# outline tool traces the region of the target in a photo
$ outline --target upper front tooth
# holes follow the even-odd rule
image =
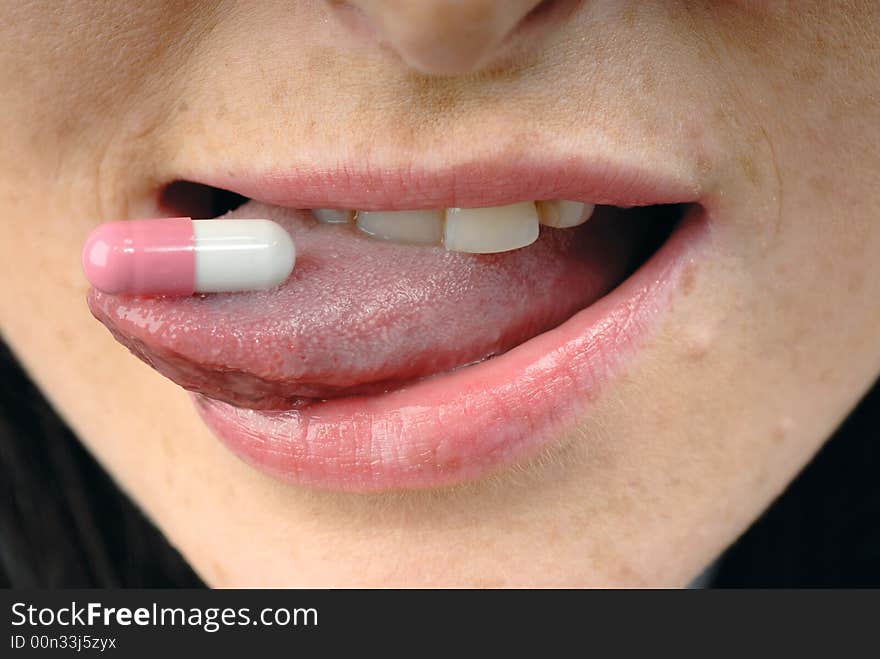
[[[552,227],[561,228],[568,228],[582,224],[592,216],[594,205],[574,201],[562,200],[536,201],[541,224]]]
[[[313,209],[312,213],[316,220],[322,223],[332,224],[345,223],[350,222],[354,217],[354,212],[349,210],[335,209]]]
[[[463,208],[447,208],[444,240],[446,249],[460,252],[481,253],[494,253],[508,251],[529,245],[537,239],[539,234],[539,219],[534,202],[523,202],[505,206],[467,209]]]
[[[443,210],[405,210],[403,211],[357,211],[357,223],[360,229],[366,233],[382,239],[400,242],[423,244],[440,244],[443,234]]]

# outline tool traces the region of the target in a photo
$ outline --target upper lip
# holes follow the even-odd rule
[[[568,156],[561,158],[502,155],[476,159],[449,166],[432,167],[407,164],[331,165],[276,165],[257,168],[229,164],[214,171],[186,170],[181,172],[177,178],[231,191],[266,204],[295,208],[343,208],[374,210],[499,206],[520,201],[544,199],[565,199],[623,207],[692,202],[700,197],[700,184],[693,175],[679,173],[674,166],[662,169],[606,157]]]

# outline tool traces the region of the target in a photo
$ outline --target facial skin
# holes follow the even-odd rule
[[[211,585],[464,586],[685,585],[748,526],[807,462],[880,373],[880,6],[872,2],[593,1],[553,7],[524,19],[536,2],[365,0],[360,2],[160,3],[7,3],[0,12],[0,202],[5,230],[0,246],[0,321],[4,338],[83,442]],[[539,459],[456,489],[359,495],[308,490],[275,480],[238,461],[205,429],[184,391],[129,355],[88,312],[78,250],[89,231],[104,220],[149,216],[161,186],[198,168],[356,161],[378,167],[453,163],[478,154],[567,149],[585,153],[606,144],[695,177],[703,201],[713,208],[709,245],[689,267],[656,331],[578,423]]]

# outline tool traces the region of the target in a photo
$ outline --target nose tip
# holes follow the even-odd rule
[[[408,66],[424,74],[437,75],[458,75],[475,71],[488,62],[519,24],[542,0],[353,0],[349,4],[362,13],[380,40],[393,49]]]

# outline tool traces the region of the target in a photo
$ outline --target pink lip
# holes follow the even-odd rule
[[[304,163],[301,168],[239,171],[233,164],[209,174],[196,170],[180,172],[183,179],[234,191],[246,197],[269,204],[294,208],[344,208],[371,210],[496,206],[524,200],[567,199],[623,207],[691,202],[699,195],[698,187],[692,180],[669,173],[661,174],[641,166],[571,156],[566,158],[535,160],[519,155],[500,163],[498,158],[461,164],[454,167],[432,169],[398,163],[359,169],[336,166],[322,167]]]
[[[326,400],[301,400],[285,409],[275,405],[241,407],[196,393],[193,398],[206,423],[233,452],[262,471],[296,483],[329,489],[361,491],[433,487],[469,481],[532,455],[551,440],[564,437],[641,342],[664,307],[684,264],[693,258],[707,224],[703,207],[696,204],[658,251],[625,281],[566,321],[487,361],[423,379],[384,393],[353,394]],[[501,205],[527,199],[572,199],[625,207],[654,204],[690,202],[700,197],[696,183],[668,173],[660,176],[641,168],[569,158],[559,162],[472,163],[441,171],[376,167],[357,171],[335,167],[249,173],[228,163],[211,174],[181,170],[178,178],[230,190],[262,203],[295,208],[338,208],[381,209]],[[163,372],[162,354],[149,346],[157,340],[148,326],[137,328],[128,319],[145,315],[137,300],[100,300],[94,294],[89,297],[94,311],[126,345]],[[242,370],[260,366],[241,352],[241,363],[230,368],[200,362],[198,341],[189,358],[173,352],[174,371],[188,388],[199,390],[203,366],[214,368],[219,377],[241,384]],[[169,310],[182,329],[198,325],[193,304],[159,303],[148,309]],[[260,338],[232,333],[247,345],[266,345]],[[251,318],[241,316],[242,328],[250,326]],[[173,342],[172,348],[186,340],[185,333]],[[209,345],[207,353],[225,348]]]
[[[572,429],[655,323],[685,264],[691,261],[706,227],[701,207],[694,207],[666,243],[642,267],[613,291],[556,328],[535,337],[495,359],[414,384],[408,388],[373,396],[352,396],[285,411],[261,411],[240,408],[196,394],[195,401],[206,423],[231,450],[249,463],[270,474],[301,484],[333,489],[359,491],[433,487],[475,479],[535,453],[549,441]]]

